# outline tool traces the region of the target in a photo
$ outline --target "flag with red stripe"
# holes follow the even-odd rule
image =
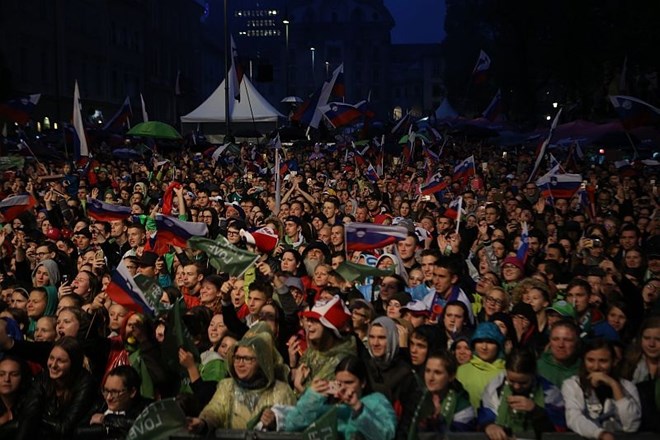
[[[4,218],[4,222],[10,222],[22,214],[33,208],[36,204],[36,199],[31,195],[25,194],[7,197],[0,202],[0,212]]]
[[[106,287],[106,292],[113,301],[127,308],[127,309],[153,317],[155,314],[155,305],[151,304],[144,295],[142,291],[137,284],[122,261],[112,274],[110,284]]]
[[[88,198],[86,207],[88,216],[98,221],[105,222],[109,222],[119,220],[125,220],[131,216],[131,209],[125,206],[109,204],[93,198]]]

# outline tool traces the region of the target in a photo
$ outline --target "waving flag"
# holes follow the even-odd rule
[[[365,175],[371,182],[376,182],[380,179],[379,178],[378,174],[375,169],[372,165],[373,164],[369,163]]]
[[[142,93],[140,93],[140,97],[142,109],[143,122],[147,122],[149,121],[148,114],[146,108],[144,99]]]
[[[127,96],[124,101],[122,105],[115,115],[109,120],[106,123],[103,127],[103,130],[107,130],[111,129],[118,130],[122,128],[126,123],[130,129],[130,121],[129,119],[132,115],[132,111],[130,102],[130,98]]]
[[[36,199],[31,195],[25,194],[7,197],[0,202],[0,213],[3,215],[5,223],[13,221],[17,217],[33,208],[36,204]]]
[[[624,127],[628,130],[644,126],[660,124],[660,109],[657,108],[637,98],[626,96],[619,95],[615,96],[608,96]]]
[[[117,268],[112,274],[110,284],[106,287],[106,292],[113,301],[126,307],[127,309],[153,317],[155,314],[155,304],[151,304],[144,295],[138,286],[130,273],[122,261]]]
[[[463,214],[462,203],[462,196],[459,196],[451,201],[449,205],[445,211],[444,210],[443,216],[456,220],[459,222]],[[457,229],[458,231],[458,224]]]
[[[238,62],[238,54],[236,45],[232,35],[230,36],[231,44],[231,65],[229,75],[229,85],[231,96],[234,96],[235,100],[240,102],[241,97],[240,94],[240,85],[242,81],[244,74],[243,68]]]
[[[220,272],[233,276],[240,277],[259,257],[259,255],[236,247],[229,242],[225,237],[219,235],[215,241],[207,238],[197,237],[192,237],[189,241],[190,248],[203,251],[207,256],[211,265]]]
[[[575,194],[582,184],[582,175],[578,174],[552,174],[548,173],[537,180],[536,185],[541,189],[541,193],[544,197],[551,198],[561,198],[570,199]]]
[[[29,121],[34,110],[40,99],[41,94],[33,94],[14,99],[8,101],[0,104],[0,119],[7,119],[8,121],[17,123],[20,125],[26,125]]]
[[[351,104],[338,102],[331,102],[326,105],[319,108],[319,109],[330,123],[335,128],[351,124],[363,115],[361,111],[355,106]]]
[[[123,220],[131,217],[131,209],[125,206],[109,204],[90,197],[87,201],[86,207],[88,216],[98,221],[105,222],[109,222],[119,220]]]
[[[502,98],[501,89],[498,89],[498,91],[482,114],[482,116],[492,122],[496,121],[502,113]]]
[[[517,258],[525,264],[528,256],[529,244],[529,234],[527,222],[522,222],[522,228],[520,244],[517,250],[517,255],[516,253]]]
[[[487,76],[487,71],[490,69],[491,61],[490,57],[482,50],[481,50],[478,58],[472,73],[473,78],[474,82],[478,84],[484,82]]]
[[[154,250],[160,254],[163,249],[167,248],[171,245],[185,248],[189,239],[194,236],[204,236],[209,232],[206,223],[198,222],[189,222],[180,220],[174,217],[158,214],[155,219],[157,230],[155,241]]]
[[[320,109],[327,105],[329,99],[334,89],[335,84],[339,75],[343,73],[343,63],[333,72],[333,75],[329,82],[326,82],[311,95],[309,99],[302,103],[291,119],[298,122],[305,124],[313,128],[318,128],[320,122],[323,115]]]
[[[432,176],[426,184],[421,187],[421,195],[430,195],[447,190],[448,186],[448,183],[444,181],[440,173],[436,173],[436,174]]]
[[[162,200],[162,213],[165,215],[171,215],[172,210],[173,206],[174,192],[174,188],[178,189],[182,187],[181,183],[174,181],[169,184],[164,193]]]
[[[379,225],[377,224],[352,222],[345,225],[345,241],[348,251],[367,251],[381,248],[394,243],[398,241],[403,240],[407,237],[408,231],[405,227],[401,226]]]
[[[476,170],[474,156],[470,156],[462,161],[454,167],[454,172],[452,177],[452,181],[456,182],[460,182],[464,185],[466,184],[470,176],[476,175]]]
[[[88,157],[89,153],[85,131],[82,116],[82,109],[80,101],[80,95],[77,80],[74,87],[73,110],[74,145],[74,156],[75,160],[79,160],[83,157]]]
[[[528,178],[528,182],[531,182],[537,173],[548,146],[550,142],[554,132],[558,124],[559,118],[562,112],[563,108],[560,108],[555,117],[551,125],[548,135],[544,140],[537,150],[536,155],[537,155],[534,167]]]

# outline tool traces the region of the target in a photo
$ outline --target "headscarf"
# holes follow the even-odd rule
[[[60,281],[60,273],[59,268],[57,264],[54,260],[50,259],[46,259],[37,264],[37,265],[32,273],[32,280],[36,276],[36,272],[40,266],[44,266],[49,274],[49,285],[54,286],[59,285]]]
[[[498,357],[501,358],[504,356],[504,349],[505,337],[495,323],[491,322],[481,322],[476,328],[471,338],[470,343],[471,348],[474,350],[474,344],[479,341],[488,341],[497,344],[499,348]]]
[[[56,314],[58,303],[58,292],[55,286],[50,285],[48,286],[43,286],[47,294],[47,303],[44,311],[43,316],[55,316]]]
[[[386,344],[387,346],[385,355],[382,357],[374,357],[370,344],[368,348],[369,352],[376,365],[384,369],[388,367],[394,359],[398,352],[399,346],[399,339],[398,330],[394,321],[390,317],[382,316],[375,319],[370,325],[369,330],[373,327],[378,325],[385,329],[386,333]]]

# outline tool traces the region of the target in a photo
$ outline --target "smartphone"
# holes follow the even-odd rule
[[[338,381],[334,380],[336,381],[331,381],[327,384],[329,385],[328,392],[331,395],[336,396],[339,394],[341,387]]]
[[[104,259],[104,252],[101,250],[97,250],[95,254],[95,259],[97,260]]]
[[[504,151],[502,154],[502,158],[505,159],[507,158],[508,154],[508,152]]]
[[[67,284],[69,282],[69,278],[68,274],[63,274],[61,278],[62,284]]]
[[[429,195],[423,195],[421,198],[422,201],[429,201],[431,200],[431,196]]]
[[[482,164],[482,168],[485,172],[488,168],[488,162],[483,162]]]

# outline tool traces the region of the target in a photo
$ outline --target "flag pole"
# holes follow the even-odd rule
[[[626,136],[632,147],[634,152],[634,155],[633,160],[636,160],[638,157],[638,152],[634,143],[632,139],[628,130],[626,128],[625,132]]]
[[[275,198],[275,215],[279,215],[281,203],[281,184],[280,161],[280,150],[276,145],[275,154],[275,175],[276,179]],[[279,139],[279,131],[278,133],[278,141]]]

